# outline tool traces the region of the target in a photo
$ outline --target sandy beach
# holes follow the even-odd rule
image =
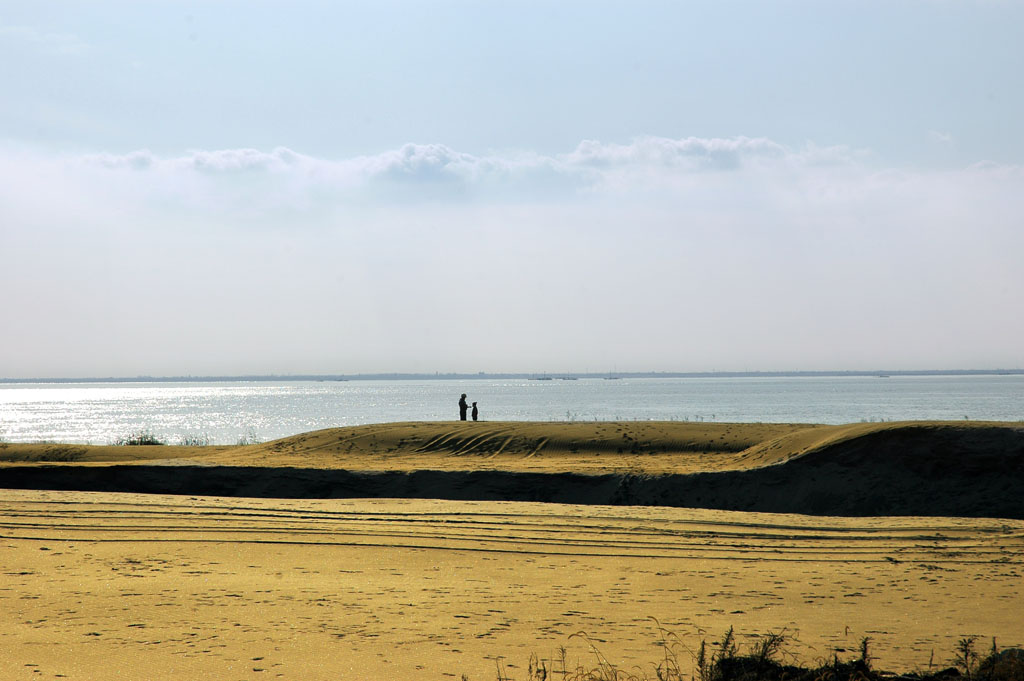
[[[918,423],[834,425],[631,423],[410,423],[331,429],[248,447],[104,447],[0,444],[0,679],[98,679],[494,679],[500,665],[511,678],[523,678],[530,655],[571,664],[594,665],[594,648],[622,667],[649,669],[662,655],[659,626],[678,637],[680,659],[733,626],[743,645],[759,633],[785,631],[792,639],[786,649],[806,662],[853,655],[866,635],[878,667],[902,671],[949,666],[957,640],[971,634],[1004,646],[1024,645],[1020,606],[1024,599],[1024,428],[1019,424]]]

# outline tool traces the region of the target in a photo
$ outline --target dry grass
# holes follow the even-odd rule
[[[784,648],[789,636],[784,632],[769,632],[761,636],[745,651],[740,651],[733,628],[729,628],[719,642],[709,644],[703,639],[695,652],[687,649],[680,638],[657,623],[660,634],[659,646],[663,649],[662,659],[651,663],[649,669],[624,669],[611,662],[584,632],[573,635],[587,641],[595,659],[591,665],[569,666],[563,647],[559,659],[545,661],[532,654],[527,669],[526,681],[895,681],[947,681],[963,678],[973,681],[1024,681],[1024,650],[1013,648],[1000,651],[993,638],[991,650],[983,657],[975,650],[976,636],[965,637],[959,641],[950,667],[933,672],[918,671],[899,674],[873,669],[869,652],[870,637],[862,638],[858,658],[842,661],[835,654],[832,660],[812,666],[801,666]],[[515,681],[499,658],[497,665],[497,681]],[[691,665],[685,663],[685,656],[691,657]],[[683,671],[692,667],[691,674]]]

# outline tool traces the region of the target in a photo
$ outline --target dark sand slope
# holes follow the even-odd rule
[[[0,487],[290,498],[428,498],[492,501],[496,500],[679,507],[852,516],[904,515],[1024,518],[1024,425],[1001,423],[914,423],[819,426],[778,424],[608,423],[407,423],[328,429],[249,447],[96,447],[57,445],[3,445],[0,460]]]

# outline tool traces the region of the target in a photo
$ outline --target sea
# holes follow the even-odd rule
[[[0,442],[23,443],[39,442],[109,444],[143,432],[167,443],[231,444],[265,442],[295,434],[332,427],[391,422],[456,420],[460,394],[478,403],[481,421],[640,421],[741,422],[834,424],[912,420],[1024,421],[1024,374],[995,375],[717,376],[674,378],[552,378],[534,379],[304,380],[60,383],[0,383]]]

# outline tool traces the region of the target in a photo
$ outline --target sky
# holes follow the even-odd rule
[[[743,371],[1024,368],[1024,53],[1022,0],[451,1],[0,1],[0,378],[413,372]]]

